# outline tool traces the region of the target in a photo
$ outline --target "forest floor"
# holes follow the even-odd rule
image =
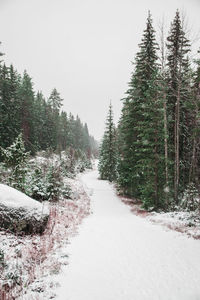
[[[173,216],[168,215],[140,213],[139,208],[134,210],[132,205],[133,214],[128,206],[124,204],[116,194],[114,187],[106,181],[98,180],[98,174],[95,170],[82,175],[81,179],[85,186],[85,189],[90,196],[92,213],[82,224],[77,235],[71,239],[71,243],[67,246],[66,250],[69,256],[69,265],[63,268],[63,272],[56,277],[60,285],[56,292],[58,300],[117,300],[150,300],[200,300],[200,265],[199,261],[200,241],[181,233],[167,228],[171,226],[161,226],[160,223],[171,224]],[[177,223],[179,218],[175,218]]]

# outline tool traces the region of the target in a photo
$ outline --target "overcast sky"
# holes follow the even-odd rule
[[[193,40],[200,29],[200,0],[77,0],[0,0],[0,40],[2,44],[1,50],[6,54],[4,59],[8,64],[13,63],[15,67],[21,74],[25,68],[33,79],[35,90],[42,90],[46,98],[55,86],[64,100],[64,110],[80,116],[81,120],[87,123],[91,134],[100,139],[103,133],[105,120],[110,100],[112,100],[116,123],[119,118],[122,104],[120,100],[124,96],[133,66],[131,64],[138,49],[138,45],[145,27],[148,9],[152,14],[156,30],[160,21],[164,16],[168,27],[174,16],[177,8],[186,12]],[[193,47],[200,47],[200,40]]]

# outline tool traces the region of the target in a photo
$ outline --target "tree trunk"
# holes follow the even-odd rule
[[[180,170],[179,172],[180,166],[179,150],[180,124],[180,82],[178,82],[177,100],[175,110],[175,138],[174,136],[175,142],[175,160],[174,179],[174,199],[176,204],[178,204],[178,196],[179,184]]]
[[[167,114],[166,97],[166,93],[167,92],[163,91],[164,101],[163,105],[164,111],[164,139],[165,157],[165,190],[166,188],[165,196],[166,194],[165,200],[165,204],[167,208],[168,206],[168,199],[169,179],[168,162],[168,138],[167,121]]]

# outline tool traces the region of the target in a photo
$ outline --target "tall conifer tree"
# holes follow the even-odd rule
[[[139,45],[139,51],[136,56],[135,69],[132,75],[124,105],[119,128],[120,135],[124,138],[120,147],[119,180],[120,185],[128,195],[141,198],[145,207],[152,207],[156,208],[162,206],[163,184],[164,186],[163,175],[163,154],[164,150],[163,143],[164,134],[163,130],[162,103],[159,97],[159,87],[158,83],[159,77],[159,70],[157,62],[157,44],[155,40],[155,32],[153,28],[151,15],[149,13],[146,26],[141,43]]]
[[[167,44],[168,54],[167,58],[168,74],[168,87],[169,85],[167,100],[168,119],[169,129],[169,139],[170,159],[175,163],[171,166],[170,173],[172,182],[171,187],[174,191],[174,199],[177,204],[178,202],[178,194],[180,189],[181,177],[182,175],[182,181],[183,187],[183,173],[188,171],[184,162],[184,145],[186,142],[183,137],[188,136],[189,131],[186,124],[187,116],[187,103],[190,97],[189,92],[189,85],[188,78],[189,62],[187,58],[187,54],[189,51],[189,42],[182,27],[179,11],[178,10],[172,23],[169,35],[167,39]]]

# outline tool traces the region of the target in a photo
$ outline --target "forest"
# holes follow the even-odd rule
[[[28,161],[39,153],[44,156],[49,157],[55,154],[59,156],[64,174],[73,175],[78,163],[79,169],[83,171],[86,167],[91,167],[91,158],[97,155],[98,147],[96,140],[89,134],[87,124],[83,124],[78,116],[74,117],[71,113],[67,114],[65,111],[61,110],[63,100],[55,87],[48,98],[46,100],[41,91],[34,91],[32,79],[25,70],[22,76],[15,69],[13,65],[7,66],[1,59],[0,70],[0,169],[0,176],[1,182],[14,187],[32,197],[40,201],[51,199],[53,194],[57,194],[56,198],[58,198],[59,192],[59,185],[62,186],[61,173],[61,169],[50,164],[48,167],[42,169],[41,164],[36,163],[34,168]],[[35,181],[39,182],[35,188]],[[36,188],[38,193],[33,192]],[[68,159],[67,163],[62,161]],[[0,57],[3,58],[2,52]]]
[[[26,150],[34,154],[38,151],[50,149],[54,151],[61,151],[66,150],[66,148],[78,149],[86,153],[89,158],[96,149],[96,144],[94,138],[89,135],[87,124],[82,124],[80,119],[78,116],[74,117],[70,112],[68,116],[66,112],[61,110],[63,100],[55,87],[48,98],[46,100],[41,91],[35,92],[33,88],[33,83],[31,78],[25,70],[22,77],[14,68],[13,65],[7,66],[1,60],[0,71],[0,117],[1,121],[0,126],[0,143],[1,147],[5,148],[11,145],[19,134],[22,133]]]
[[[191,59],[192,45],[186,33],[185,23],[178,9],[171,23],[170,30],[166,38],[163,24],[159,29],[160,40],[156,41],[156,35],[151,14],[149,12],[145,29],[142,36],[138,51],[133,62],[133,70],[123,102],[121,117],[117,128],[113,122],[113,116],[112,105],[110,105],[103,139],[101,145],[99,166],[100,178],[116,182],[119,193],[142,201],[143,207],[149,210],[173,210],[179,207],[191,210],[200,209],[199,199],[200,195],[200,63],[199,52],[194,54],[197,59]]]

